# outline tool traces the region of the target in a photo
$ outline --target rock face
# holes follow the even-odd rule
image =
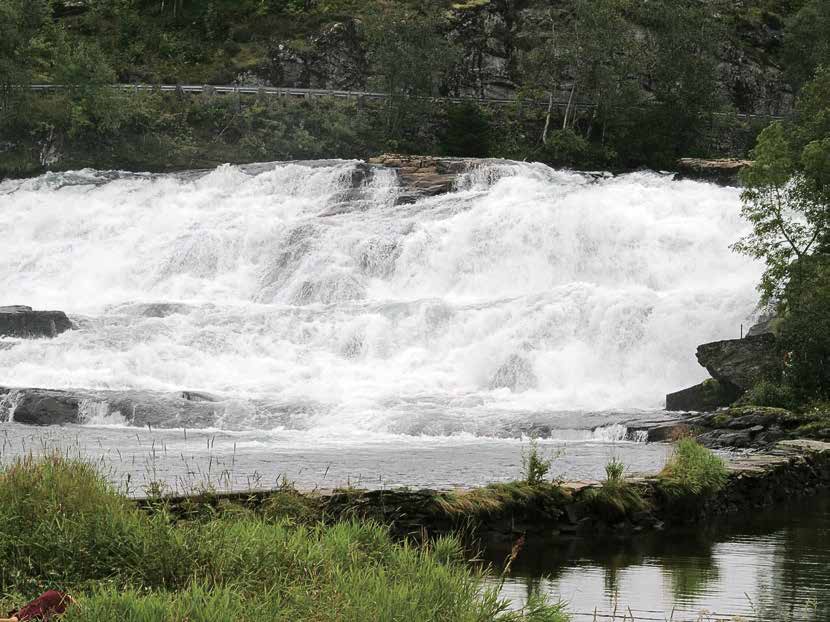
[[[666,396],[666,409],[670,411],[684,411],[707,412],[732,404],[742,393],[730,384],[723,384],[713,379],[707,379],[701,383]]]
[[[737,185],[739,181],[739,173],[744,169],[752,165],[752,161],[731,159],[707,160],[695,158],[681,158],[677,163],[680,178],[688,178],[705,180],[727,185]]]
[[[776,352],[774,335],[767,333],[758,335],[748,336],[743,339],[719,341],[700,345],[697,350],[697,358],[700,364],[705,367],[712,377],[726,387],[734,388],[742,392],[747,390],[761,380],[774,376],[781,366]]]
[[[72,328],[72,324],[64,312],[60,311],[36,311],[27,306],[8,306],[0,308],[0,336],[23,338],[53,337]]]

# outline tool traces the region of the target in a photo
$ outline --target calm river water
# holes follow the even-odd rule
[[[503,594],[521,604],[532,591],[542,590],[552,598],[567,601],[575,622],[594,619],[595,606],[598,621],[615,619],[658,620],[731,620],[737,616],[742,620],[825,622],[830,619],[830,494],[755,515],[746,515],[705,531],[657,534],[626,541],[611,539],[580,539],[522,551],[505,583]],[[493,560],[503,560],[508,551],[490,551]]]

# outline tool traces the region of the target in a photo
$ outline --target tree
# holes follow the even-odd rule
[[[363,25],[369,61],[375,76],[373,82],[390,96],[387,101],[385,127],[387,136],[395,143],[408,137],[411,142],[413,130],[423,126],[423,117],[430,115],[425,102],[430,97],[439,95],[443,80],[459,57],[458,49],[449,42],[441,31],[444,25],[439,8],[426,1],[418,10],[392,3],[379,4],[376,10],[365,20]]]
[[[787,21],[784,38],[784,57],[786,62],[787,78],[798,89],[811,78],[818,67],[822,65],[830,65],[830,3],[826,0],[807,0],[802,8]]]
[[[759,286],[763,302],[774,305],[780,319],[778,344],[786,361],[782,380],[802,399],[827,398],[830,394],[830,97],[830,70],[820,69],[811,83],[806,86],[797,107],[798,116],[791,124],[773,123],[761,133],[753,153],[754,164],[744,172],[743,214],[752,225],[752,232],[734,245],[735,250],[766,261],[766,269]]]
[[[766,267],[760,286],[763,303],[779,300],[789,279],[791,264],[815,251],[817,241],[826,234],[830,219],[830,202],[818,181],[830,156],[830,141],[813,141],[803,151],[799,162],[789,140],[789,134],[783,123],[775,122],[762,132],[752,153],[754,164],[744,172],[743,179],[746,186],[742,196],[743,205],[742,214],[753,226],[753,231],[733,246],[737,251],[765,261]]]
[[[26,86],[30,83],[36,60],[34,52],[36,45],[36,38],[48,20],[50,14],[48,0],[3,0],[0,4],[0,110],[6,111],[13,107],[14,102],[27,95],[21,87]]]
[[[549,10],[539,27],[531,36],[533,42],[522,63],[526,78],[530,84],[547,93],[548,107],[541,142],[547,145],[549,133],[553,130],[552,119],[555,98],[565,95],[566,101],[561,130],[573,129],[577,120],[576,108],[578,100],[583,99],[592,104],[592,114],[585,128],[586,137],[590,139],[595,123],[603,127],[602,139],[606,123],[615,116],[620,108],[634,103],[631,98],[638,99],[637,72],[638,44],[631,25],[625,18],[628,0],[577,0],[570,12]]]

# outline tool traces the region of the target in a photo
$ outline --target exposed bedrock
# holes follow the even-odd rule
[[[457,177],[469,169],[475,160],[459,158],[447,158],[428,156],[416,156],[396,154],[383,154],[368,160],[368,164],[379,165],[396,170],[403,190],[398,199],[398,203],[411,203],[422,197],[448,193],[453,190]]]
[[[9,420],[19,423],[33,425],[56,425],[84,423],[107,417],[122,417],[125,423],[137,426],[170,427],[208,427],[224,414],[227,403],[209,394],[188,391],[172,393],[141,391],[56,390],[37,388],[0,388],[0,420]]]
[[[677,163],[678,177],[696,179],[718,183],[724,185],[739,185],[739,172],[752,165],[752,161],[737,159],[721,159],[709,160],[697,158],[681,158]]]
[[[59,334],[72,328],[72,323],[63,311],[39,311],[27,306],[17,305],[0,307],[0,336],[23,338],[55,337]]]

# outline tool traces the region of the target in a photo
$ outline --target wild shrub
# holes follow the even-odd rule
[[[678,441],[671,456],[659,475],[659,487],[667,497],[675,499],[684,498],[699,498],[713,495],[723,488],[727,480],[727,471],[724,461],[710,450],[704,447],[692,438],[684,438]]]
[[[527,449],[522,451],[522,472],[524,481],[530,485],[536,485],[544,483],[547,476],[552,466],[552,459],[543,455],[540,451],[536,440],[532,438]]]

